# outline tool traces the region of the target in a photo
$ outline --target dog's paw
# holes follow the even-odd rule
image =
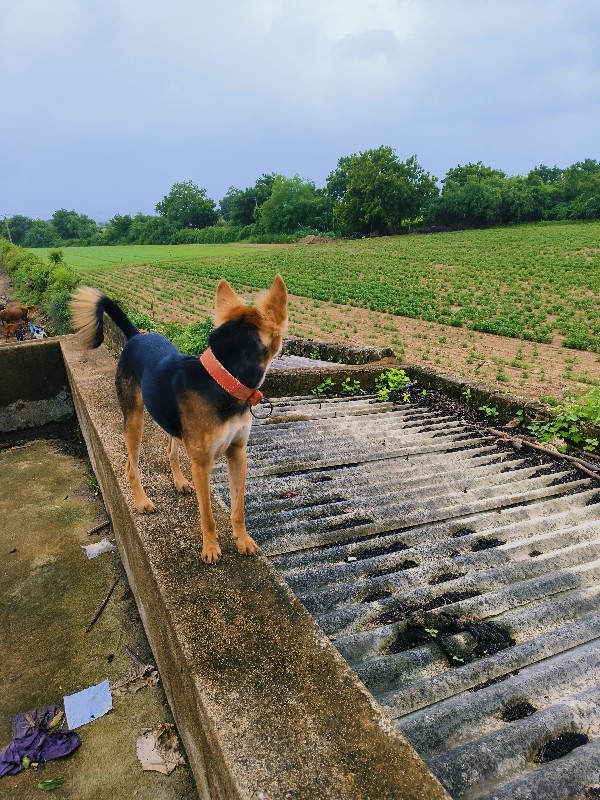
[[[259,548],[255,541],[247,533],[243,536],[236,537],[236,545],[239,553],[243,555],[253,555],[258,552]]]
[[[192,485],[186,480],[179,482],[175,482],[175,487],[178,493],[183,494],[190,494],[194,491]]]
[[[201,558],[204,563],[211,564],[216,564],[220,558],[221,554],[221,549],[217,543],[214,544],[204,545],[202,549]]]
[[[154,504],[148,497],[136,502],[136,508],[139,513],[146,514],[150,514],[155,512],[156,508]]]

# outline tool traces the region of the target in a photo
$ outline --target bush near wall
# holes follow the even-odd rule
[[[69,297],[78,284],[79,279],[75,272],[63,263],[51,264],[43,260],[38,256],[15,245],[0,237],[0,265],[9,276],[15,289],[15,295],[23,305],[35,305],[45,319],[44,322],[50,333],[68,333],[70,329],[68,307]]]
[[[208,346],[208,337],[214,326],[210,316],[201,321],[187,325],[183,325],[174,321],[164,322],[157,320],[149,314],[136,312],[127,308],[127,304],[120,300],[119,304],[127,314],[129,318],[140,330],[153,331],[165,336],[183,353],[189,355],[198,355],[204,352]]]

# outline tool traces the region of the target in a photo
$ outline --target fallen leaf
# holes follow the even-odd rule
[[[145,729],[138,738],[136,744],[136,754],[142,765],[143,770],[157,771],[168,776],[179,764],[185,763],[179,751],[179,741],[172,723],[164,723],[156,729]]]
[[[159,681],[159,674],[156,668],[152,665],[146,665],[145,667],[116,683],[110,686],[111,696],[116,697],[134,694],[146,686],[151,686],[156,685]]]
[[[52,730],[57,727],[61,724],[64,716],[64,711],[59,711],[54,717],[48,727],[48,730]]]
[[[44,791],[51,791],[65,783],[65,779],[62,777],[58,777],[53,779],[41,781],[38,785],[38,788]]]

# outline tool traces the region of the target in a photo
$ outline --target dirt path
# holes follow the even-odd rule
[[[5,295],[11,298],[12,290],[12,285],[10,280],[8,276],[0,266],[0,295]]]

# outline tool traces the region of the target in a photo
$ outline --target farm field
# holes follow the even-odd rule
[[[420,362],[447,372],[469,375],[530,396],[560,396],[563,387],[582,388],[600,383],[600,223],[552,223],[477,231],[286,246],[236,244],[230,245],[152,246],[65,248],[64,258],[84,279],[123,301],[130,310],[153,313],[156,318],[192,322],[212,311],[215,281],[226,276],[237,289],[250,294],[270,284],[276,271],[282,273],[290,291],[290,335],[392,347],[406,362]]]

